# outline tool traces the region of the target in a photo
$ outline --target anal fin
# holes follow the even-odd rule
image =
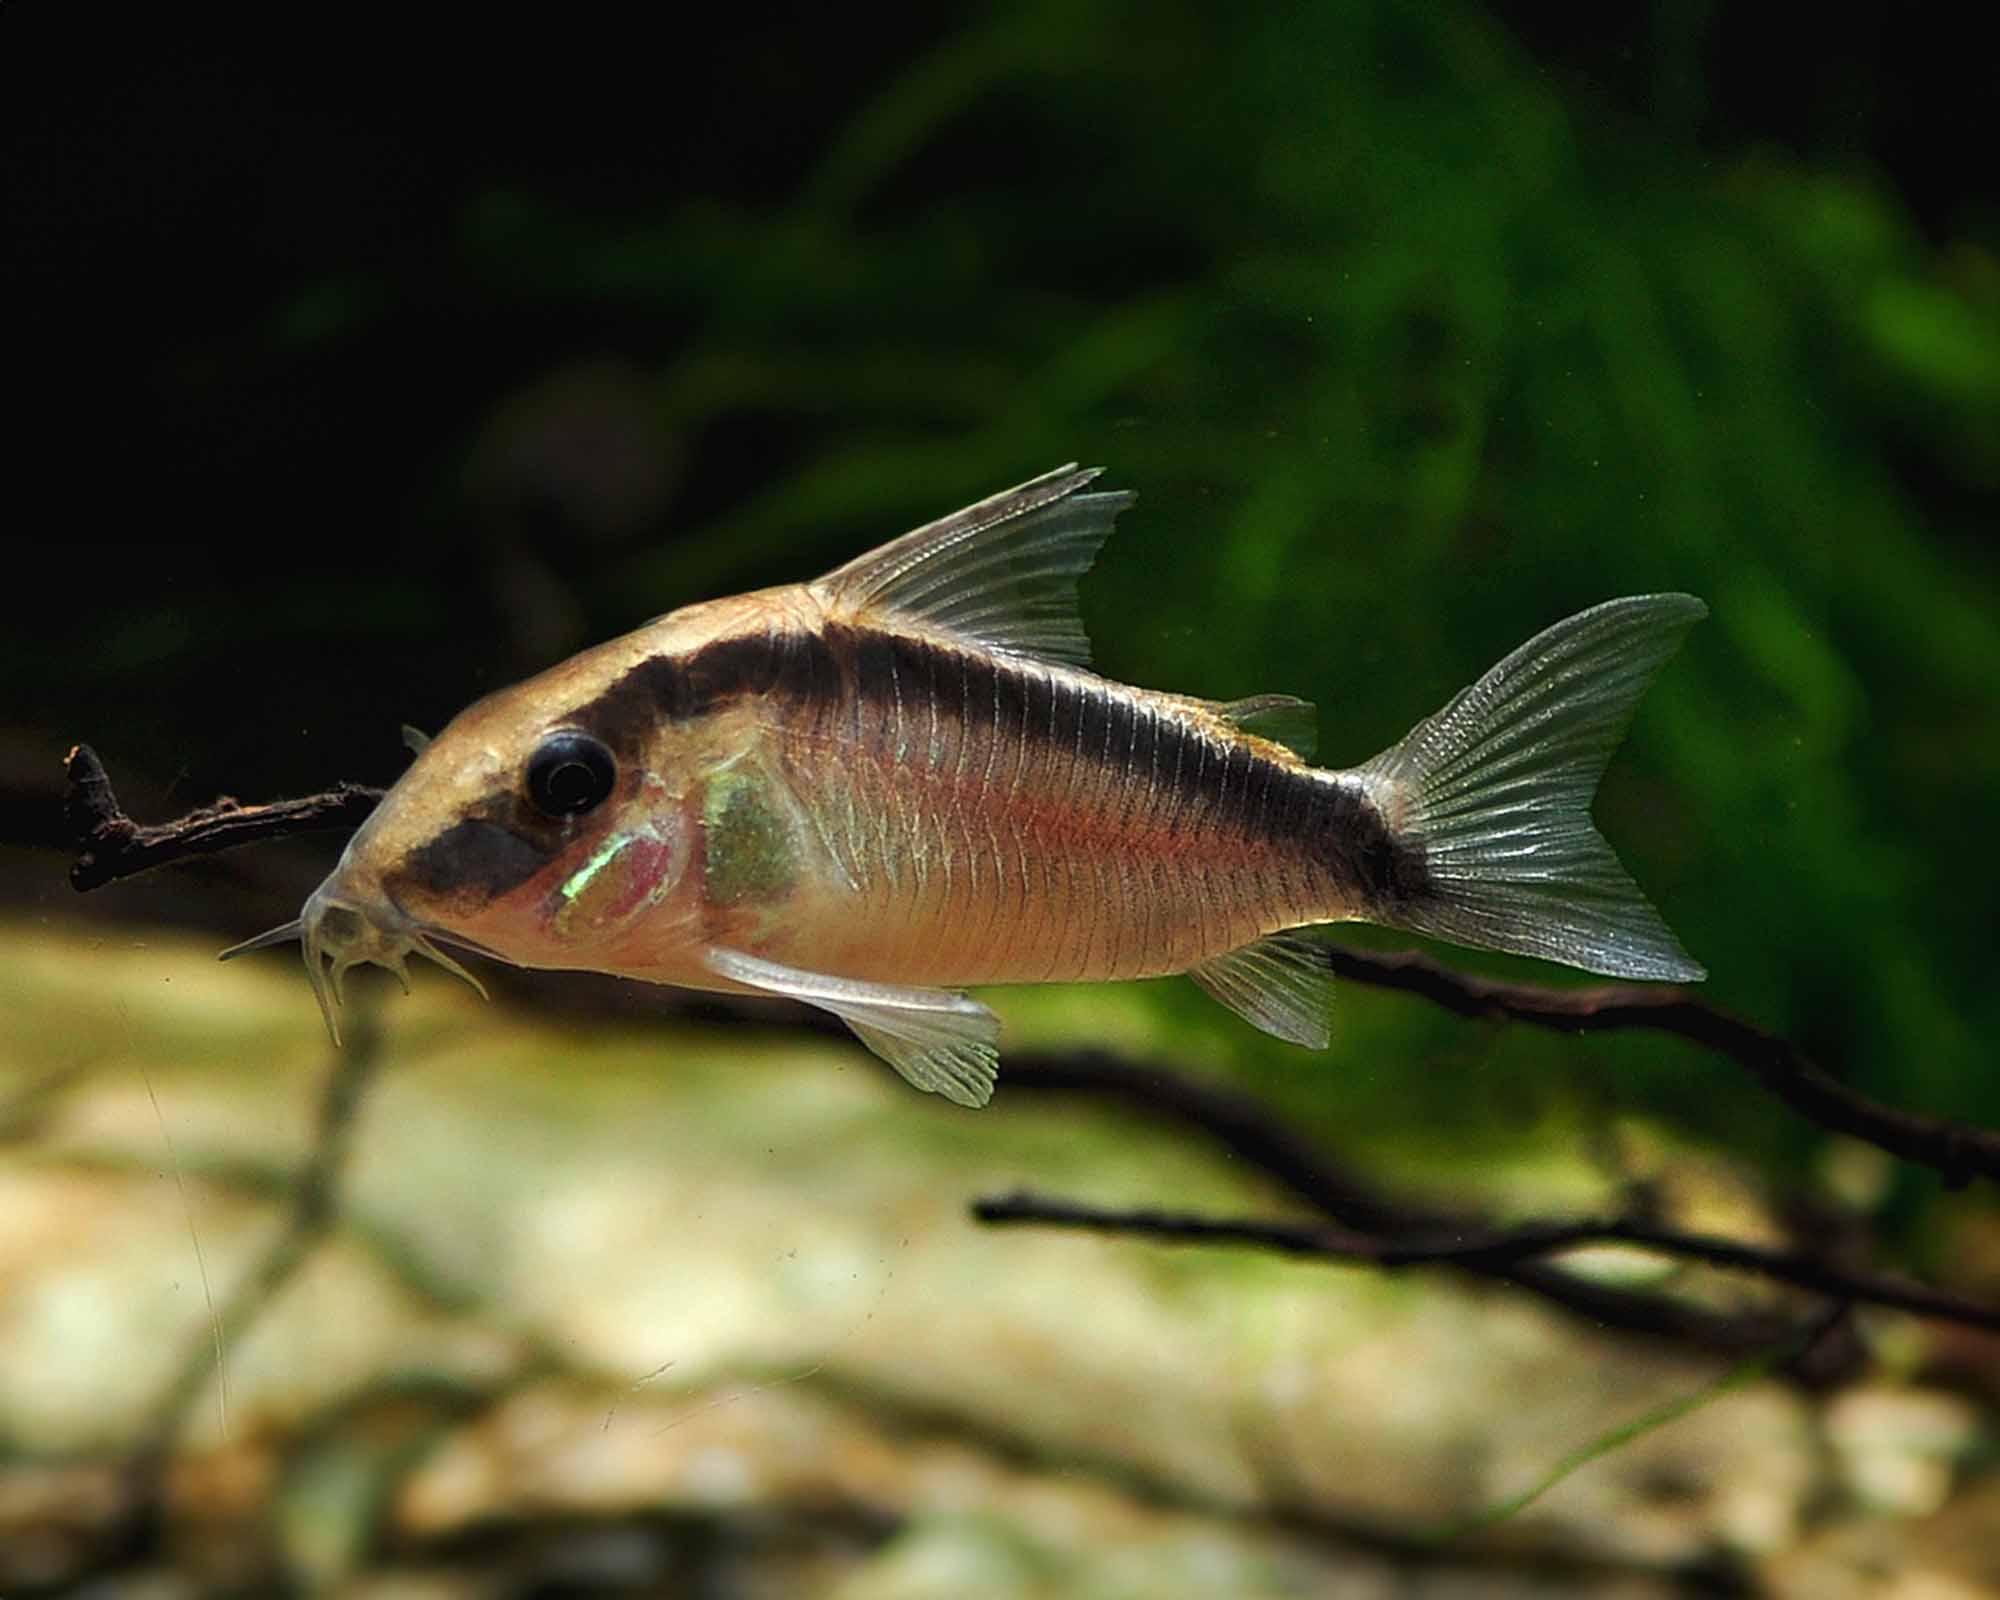
[[[978,1002],[950,991],[873,983],[794,968],[725,948],[710,948],[704,962],[717,976],[744,987],[794,999],[838,1015],[865,1045],[921,1091],[937,1093],[957,1104],[977,1108],[989,1102],[997,1075],[999,1023],[993,1011]]]
[[[1324,950],[1305,935],[1281,931],[1196,966],[1188,973],[1208,994],[1259,1029],[1292,1043],[1315,1049],[1328,1047],[1334,987]]]

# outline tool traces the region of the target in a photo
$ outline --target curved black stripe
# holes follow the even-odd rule
[[[633,744],[639,731],[661,715],[684,721],[707,715],[747,696],[771,696],[792,704],[816,704],[839,691],[841,673],[829,640],[821,633],[803,630],[761,630],[710,642],[690,652],[652,657],[636,664],[589,701],[577,707],[568,720],[597,734],[615,749]],[[886,665],[878,654],[875,666]]]
[[[1110,712],[1109,698],[1093,686],[1079,685],[1075,694],[1073,739],[1062,747],[1065,756],[1077,764],[1071,779],[1072,793],[1083,778],[1084,769],[1098,760],[1105,741],[1105,728]]]
[[[1377,910],[1394,910],[1424,897],[1432,888],[1421,847],[1397,837],[1379,811],[1358,788],[1286,771],[1287,782],[1309,784],[1316,793],[1300,797],[1304,819],[1299,832],[1334,881],[1358,890],[1366,905]]]
[[[998,694],[995,684],[998,669],[991,658],[977,652],[967,651],[962,656],[963,669],[962,678],[965,685],[965,724],[969,737],[982,730],[990,736],[996,729],[996,713]]]
[[[875,713],[852,725],[886,728],[900,715],[901,742],[910,754],[933,759],[932,726],[953,746],[973,745],[965,770],[983,769],[976,747],[986,739],[990,756],[1018,739],[1033,753],[1057,756],[1089,792],[1104,794],[1129,782],[1136,793],[1120,796],[1128,816],[1141,784],[1172,792],[1168,815],[1181,836],[1214,827],[1301,847],[1336,882],[1357,891],[1372,908],[1396,908],[1426,894],[1430,883],[1420,848],[1398,838],[1362,791],[1274,761],[1233,740],[1224,741],[1147,707],[1114,684],[1078,683],[1036,664],[977,649],[859,625],[832,623],[819,630],[763,630],[714,641],[687,653],[652,658],[633,667],[570,718],[624,754],[636,747],[654,718],[694,719],[751,696],[769,696],[789,707]],[[471,819],[425,848],[436,856],[413,870],[492,885],[517,882],[545,858],[531,841],[495,822]],[[445,858],[464,857],[446,872]]]
[[[1024,737],[1031,749],[1042,750],[1050,747],[1050,734],[1055,722],[1055,695],[1051,674],[1033,667],[1016,671],[1022,685],[1022,712],[1024,724]]]
[[[873,630],[846,630],[844,654],[850,664],[856,695],[861,702],[885,710],[900,702],[898,687],[901,676],[898,663],[900,641],[893,636]]]
[[[1040,730],[1030,726],[1033,685],[1038,675],[1037,670],[1009,661],[995,664],[995,683],[997,728],[1008,738],[1034,737]],[[1046,727],[1045,713],[1040,726]]]
[[[1052,682],[1050,717],[1047,742],[1052,751],[1060,752],[1073,751],[1077,746],[1080,736],[1080,720],[1084,714],[1083,703],[1089,697],[1074,681],[1064,677],[1055,677]]]

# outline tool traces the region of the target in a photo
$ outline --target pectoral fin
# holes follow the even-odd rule
[[[725,948],[710,948],[704,962],[718,976],[745,987],[794,999],[829,1011],[843,1020],[862,1042],[920,1090],[937,1093],[958,1104],[976,1108],[989,1102],[997,1072],[998,1019],[988,1008],[964,996],[941,990],[878,984],[797,969]]]
[[[1310,939],[1294,933],[1279,933],[1249,944],[1193,968],[1188,974],[1210,995],[1256,1027],[1279,1038],[1310,1048],[1323,1049],[1329,1044],[1333,985],[1324,952]]]

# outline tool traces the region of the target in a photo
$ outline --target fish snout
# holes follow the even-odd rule
[[[367,963],[382,966],[395,975],[407,994],[409,987],[406,958],[414,952],[466,981],[485,999],[488,992],[475,976],[437,946],[433,939],[447,934],[418,924],[386,898],[357,892],[338,869],[309,896],[299,918],[220,953],[223,960],[298,937],[310,984],[333,1042],[340,1044],[339,1018],[344,999],[344,977],[350,968]],[[455,941],[472,947],[472,941],[449,934]]]
[[[380,965],[394,974],[407,993],[409,984],[405,958],[419,947],[420,937],[407,917],[388,902],[345,894],[337,872],[310,895],[299,918],[299,933],[309,981],[333,1041],[339,1043],[339,1017],[344,1001],[344,977],[350,968],[364,964]]]

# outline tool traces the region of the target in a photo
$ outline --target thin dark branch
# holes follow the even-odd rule
[[[1367,1239],[1391,1246],[1463,1239],[1482,1246],[1467,1260],[1450,1264],[1481,1277],[1514,1284],[1591,1323],[1739,1357],[1792,1337],[1794,1322],[1783,1310],[1728,1313],[1672,1295],[1596,1281],[1528,1252],[1491,1248],[1497,1233],[1482,1221],[1394,1198],[1360,1179],[1333,1155],[1314,1145],[1252,1097],[1222,1084],[1202,1082],[1165,1068],[1134,1065],[1101,1053],[1009,1057],[1006,1082],[1014,1092],[1081,1093],[1169,1119],[1215,1140],[1246,1166],[1269,1175],[1343,1231],[1338,1237]],[[1794,1375],[1817,1384],[1838,1377],[1840,1362],[1821,1346]],[[1859,1359],[1859,1350],[1849,1348],[1846,1363]]]
[[[227,796],[172,822],[149,826],[136,823],[120,808],[103,765],[90,746],[79,743],[68,754],[64,818],[77,857],[68,876],[72,887],[82,892],[183,859],[304,832],[355,828],[374,808],[385,791],[351,784],[301,799],[246,806]]]
[[[321,1099],[314,1140],[290,1190],[289,1208],[277,1235],[214,1309],[214,1321],[193,1339],[152,1410],[142,1436],[121,1467],[120,1510],[104,1531],[92,1563],[111,1571],[158,1549],[169,1464],[191,1407],[243,1337],[322,1244],[337,1218],[339,1191],[359,1106],[381,1062],[380,1037],[370,1006],[358,1007],[347,1046],[336,1053]]]
[[[1569,1033],[1640,1029],[1674,1034],[1735,1062],[1799,1114],[1820,1127],[1867,1142],[1907,1160],[1937,1169],[1954,1188],[1979,1177],[2000,1181],[2000,1131],[1975,1128],[1890,1107],[1864,1097],[1835,1080],[1790,1042],[1715,1007],[1680,989],[1615,984],[1572,989],[1482,979],[1455,972],[1418,952],[1378,953],[1333,946],[1329,951],[1330,968],[1340,977],[1423,997],[1461,1016],[1503,1018]]]
[[[1952,1186],[1980,1177],[2000,1181],[2000,1130],[1976,1128],[1883,1105],[1840,1084],[1789,1042],[1714,1007],[1683,990],[1617,985],[1567,989],[1466,976],[1417,953],[1381,953],[1334,946],[1326,951],[1330,968],[1337,976],[1422,997],[1461,1016],[1504,1018],[1567,1032],[1642,1029],[1676,1035],[1733,1061],[1808,1121],[1939,1171]],[[75,888],[88,889],[186,857],[300,832],[357,825],[379,801],[380,791],[349,784],[303,799],[250,807],[226,799],[174,822],[142,827],[119,808],[102,764],[88,746],[79,745],[70,753],[66,817],[78,858],[70,874]]]
[[[1479,1273],[1584,1245],[1626,1244],[1756,1275],[1852,1303],[1876,1305],[2000,1333],[2000,1309],[1901,1279],[1846,1270],[1798,1253],[1683,1232],[1636,1219],[1540,1220],[1503,1229],[1435,1237],[1382,1237],[1308,1223],[1252,1218],[1221,1218],[1149,1208],[1109,1209],[1023,1192],[975,1201],[972,1215],[989,1225],[1036,1224],[1141,1236],[1166,1242],[1245,1244],[1286,1254],[1388,1268],[1444,1264]]]
[[[290,1187],[288,1211],[281,1231],[218,1307],[218,1325],[211,1337],[208,1329],[192,1344],[174,1380],[157,1404],[150,1446],[140,1452],[141,1461],[157,1460],[169,1449],[188,1411],[216,1368],[325,1239],[337,1219],[339,1185],[344,1172],[360,1104],[381,1063],[380,1033],[372,1005],[355,1007],[346,1045],[335,1052],[331,1071],[322,1092],[315,1135],[304,1163]]]

